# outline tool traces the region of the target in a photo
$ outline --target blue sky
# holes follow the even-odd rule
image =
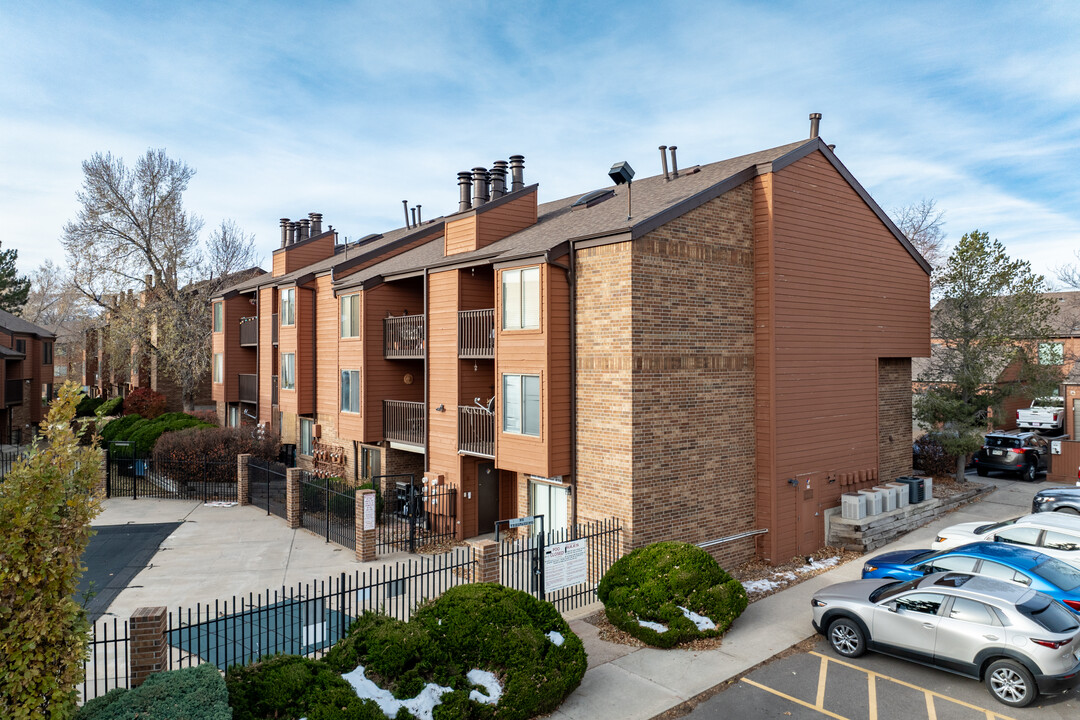
[[[401,225],[402,199],[423,205],[425,219],[456,210],[456,173],[518,153],[526,155],[526,182],[540,182],[541,202],[606,186],[609,165],[627,159],[642,177],[660,172],[657,145],[678,145],[680,166],[710,162],[806,137],[809,112],[823,112],[821,135],[886,210],[932,197],[945,212],[949,242],[976,227],[1003,241],[1011,253],[1046,274],[1080,249],[1080,3],[802,2],[408,2],[386,3],[250,2],[2,2],[0,10],[0,220],[4,247],[16,247],[22,272],[64,256],[58,240],[65,222],[76,217],[83,159],[107,150],[132,162],[149,147],[163,147],[198,170],[185,199],[210,227],[229,217],[255,236],[265,267],[278,241],[278,219],[322,211],[325,221],[352,239]]]

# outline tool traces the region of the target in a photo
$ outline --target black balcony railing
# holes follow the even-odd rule
[[[279,384],[278,375],[272,376],[271,393],[271,405],[276,407],[279,403],[278,390]]]
[[[255,374],[238,374],[239,386],[239,401],[246,403],[257,404],[258,400],[258,376]]]
[[[460,452],[489,458],[495,458],[495,416],[484,409],[473,406],[458,406],[458,444]]]
[[[384,319],[384,341],[385,357],[389,359],[424,359],[425,315],[406,315],[398,317],[389,317]]]
[[[24,379],[6,379],[4,387],[4,399],[5,405],[16,405],[23,403],[23,391]]]
[[[383,400],[383,423],[384,439],[392,441],[396,441],[418,446],[423,446],[425,442],[425,428],[424,403],[416,402]]]
[[[494,340],[495,336],[494,309],[459,311],[459,327],[458,331],[459,357],[464,358],[494,358]]]
[[[243,347],[258,347],[259,325],[257,317],[248,317],[240,319],[240,345]]]
[[[279,329],[278,318],[278,314],[274,313],[272,316],[272,344],[277,346],[278,342]]]

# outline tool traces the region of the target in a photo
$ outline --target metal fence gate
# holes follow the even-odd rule
[[[273,515],[283,518],[287,518],[287,504],[286,467],[283,463],[264,460],[257,458],[250,458],[248,464],[248,471],[250,503],[266,511],[268,515]]]
[[[356,489],[338,478],[321,478],[307,471],[299,471],[299,485],[301,501],[301,524],[305,529],[324,536],[327,542],[332,542],[355,550],[355,499]]]
[[[131,443],[112,442],[106,454],[107,471],[106,480],[106,497],[186,499],[209,501],[237,501],[237,462],[172,460],[157,459],[137,456]]]
[[[376,527],[376,552],[381,553],[404,551],[415,553],[420,548],[452,540],[456,537],[456,488],[448,486],[433,486],[417,483],[414,474],[376,476],[371,480],[376,493],[377,522]]]

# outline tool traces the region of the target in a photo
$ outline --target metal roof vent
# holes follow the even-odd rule
[[[614,197],[614,190],[611,188],[592,191],[582,196],[573,203],[571,207],[576,210],[589,208],[600,203],[609,198]]]

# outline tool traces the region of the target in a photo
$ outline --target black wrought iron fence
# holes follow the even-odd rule
[[[26,453],[21,451],[11,451],[9,452],[0,452],[0,483],[10,473],[13,467],[18,460],[25,456]]]
[[[355,550],[355,488],[339,478],[324,478],[318,477],[307,471],[300,471],[299,484],[301,500],[301,526],[325,537],[326,541],[335,543]]]
[[[376,553],[386,553],[400,551],[415,552],[419,549],[454,539],[456,535],[456,517],[457,493],[456,488],[449,486],[433,486],[416,482],[415,475],[397,475],[376,476],[372,480],[376,493],[376,502],[378,517],[376,527]]]
[[[130,683],[128,668],[129,664],[129,643],[128,622],[113,618],[92,624],[87,658],[84,663],[84,680],[79,688],[80,698],[82,702],[98,697],[115,688],[128,688]]]
[[[138,457],[131,453],[127,447],[113,443],[108,452],[108,469],[106,487],[106,497],[145,497],[175,499],[192,499],[206,501],[237,501],[237,462],[213,461],[166,460]]]
[[[248,462],[248,470],[250,501],[253,505],[266,510],[268,515],[275,515],[282,518],[287,518],[287,493],[286,476],[287,468],[283,463],[264,460],[259,458],[250,458]]]

